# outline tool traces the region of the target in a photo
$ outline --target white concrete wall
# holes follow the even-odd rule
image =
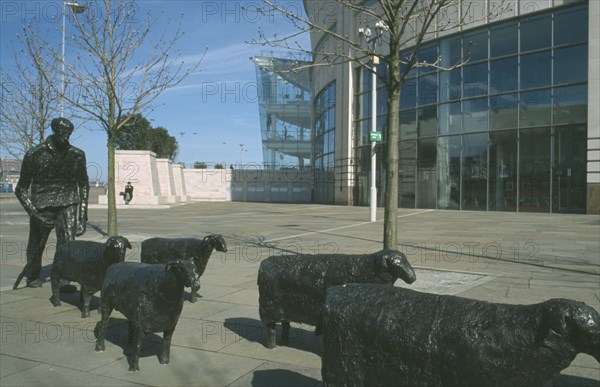
[[[231,171],[227,169],[183,169],[183,173],[186,191],[191,201],[224,201],[231,200]]]
[[[168,203],[174,203],[179,200],[175,194],[175,186],[172,169],[173,165],[172,161],[168,159],[156,159],[156,166],[158,174],[158,178],[160,187],[160,195],[165,197]]]

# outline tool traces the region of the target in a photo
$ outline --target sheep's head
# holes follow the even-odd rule
[[[408,284],[412,283],[416,280],[416,276],[414,270],[408,260],[406,256],[402,252],[395,250],[385,250],[381,252],[381,257],[383,265],[392,276],[394,279],[399,278]]]
[[[217,251],[223,252],[227,252],[227,246],[225,241],[221,234],[212,234],[207,236],[203,239],[203,240],[211,246],[211,247]]]
[[[106,246],[106,251],[111,250],[115,252],[111,254],[116,262],[123,262],[125,259],[126,249],[132,249],[132,246],[126,237],[118,235],[116,236],[112,236],[108,238],[105,244]]]
[[[191,261],[185,260],[178,260],[166,264],[165,270],[174,274],[178,281],[178,282],[182,282],[185,287],[190,287],[193,289],[200,289],[199,281],[197,273],[195,266]]]
[[[582,302],[565,299],[556,299],[547,301],[543,317],[547,325],[559,338],[548,338],[546,344],[559,349],[565,345],[570,346],[575,349],[578,353],[585,353],[591,355],[600,363],[600,314],[593,308]],[[563,340],[566,342],[557,342],[557,340]]]

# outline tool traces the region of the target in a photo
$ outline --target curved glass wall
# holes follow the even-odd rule
[[[475,210],[550,212],[584,212],[586,201],[586,137],[587,129],[588,15],[587,4],[561,8],[513,19],[444,38],[424,46],[419,55],[423,59],[440,57],[442,67],[449,68],[462,60],[465,65],[450,71],[428,68],[415,69],[403,87],[400,105],[400,150],[399,203],[400,207]],[[362,138],[366,121],[370,121],[370,109],[356,109],[355,131],[358,138]],[[367,98],[358,87],[356,93],[357,105]],[[370,83],[369,73],[361,72],[364,85]],[[369,146],[365,143],[358,143],[357,154]],[[361,198],[360,205],[369,203]]]
[[[315,120],[314,125],[314,136],[315,184],[314,201],[318,203],[334,203],[335,163],[335,137],[336,117],[335,113],[336,103],[336,83],[332,82],[322,89],[316,97],[314,101]]]
[[[311,82],[309,70],[293,70],[298,66],[299,60],[273,57],[254,57],[253,60],[256,65],[257,84],[262,138],[264,167],[272,170],[309,168],[311,164],[311,124],[312,118],[310,102],[311,98],[310,90]]]

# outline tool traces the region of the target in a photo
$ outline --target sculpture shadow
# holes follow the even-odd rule
[[[131,346],[129,342],[128,325],[127,319],[115,317],[110,317],[107,327],[105,340],[121,348],[123,353],[127,358],[129,365],[131,362]],[[154,356],[158,358],[161,352],[163,339],[160,334],[151,333],[146,335],[142,341],[140,353],[140,358]],[[99,331],[99,321],[94,328],[94,337],[97,339]]]
[[[292,323],[290,328],[289,337],[289,343],[285,345],[281,343],[281,325],[277,324],[276,332],[277,346],[285,346],[296,349],[313,353],[317,355],[321,356],[323,347],[321,336],[315,336],[312,326],[309,330],[304,328],[310,326]],[[265,324],[262,321],[250,318],[227,318],[224,323],[224,327],[234,332],[237,336],[250,342],[256,342],[266,347],[267,335]]]
[[[320,385],[320,381],[293,371],[281,369],[273,369],[271,370],[262,370],[254,371],[251,386],[255,387],[280,386],[316,386]]]
[[[99,226],[95,224],[88,222],[86,226],[92,229],[101,235],[105,237],[107,237],[110,235]]]

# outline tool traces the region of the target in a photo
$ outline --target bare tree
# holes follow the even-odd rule
[[[464,61],[442,66],[442,57],[423,61],[419,57],[419,51],[427,40],[447,30],[472,21],[474,13],[471,8],[477,2],[464,3],[460,0],[385,0],[369,1],[347,0],[318,0],[305,2],[307,18],[282,2],[263,0],[264,7],[253,9],[257,12],[267,15],[280,14],[290,21],[299,31],[283,37],[267,35],[259,29],[259,38],[248,43],[280,48],[303,55],[312,54],[313,60],[309,67],[329,67],[350,62],[354,62],[375,73],[385,85],[387,93],[387,116],[385,138],[386,156],[386,182],[384,196],[384,227],[383,244],[386,249],[397,249],[399,150],[398,146],[400,125],[399,114],[401,89],[411,71],[418,67],[433,67],[448,71],[461,66]],[[347,34],[337,25],[337,21],[348,20],[348,16],[358,21],[363,28],[362,39],[357,30],[355,34]],[[297,36],[302,33],[310,33],[313,41],[325,42],[329,44],[317,44],[317,51],[307,50],[297,43]],[[383,75],[373,70],[377,62],[386,63],[387,69]],[[487,17],[498,10],[488,9],[478,13],[480,17]],[[308,65],[298,62],[297,70]]]
[[[180,60],[176,45],[183,35],[180,19],[174,29],[170,20],[161,26],[159,19],[152,16],[149,11],[145,16],[137,13],[138,8],[133,0],[103,0],[91,1],[82,4],[85,10],[78,8],[74,15],[73,25],[75,32],[69,42],[73,46],[71,50],[78,53],[76,60],[64,61],[62,55],[39,34],[32,33],[30,29],[24,29],[28,49],[31,55],[41,48],[43,55],[36,56],[42,68],[63,76],[66,81],[64,85],[52,83],[55,92],[82,114],[100,124],[107,134],[108,158],[108,235],[118,234],[115,190],[115,154],[117,133],[137,114],[149,111],[154,107],[156,98],[166,90],[177,85],[198,68],[202,58],[189,65]],[[43,72],[47,82],[51,81],[49,73]]]
[[[9,73],[3,69],[1,74],[2,82],[1,88],[2,92],[1,97],[2,109],[0,109],[0,145],[3,152],[17,159],[21,159],[26,151],[33,147],[42,143],[45,138],[45,132],[49,125],[51,119],[55,117],[58,110],[57,98],[48,82],[44,76],[44,70],[39,66],[39,62],[32,60],[24,50],[16,51],[13,46],[12,56],[16,71]],[[31,54],[39,55],[39,50]]]

